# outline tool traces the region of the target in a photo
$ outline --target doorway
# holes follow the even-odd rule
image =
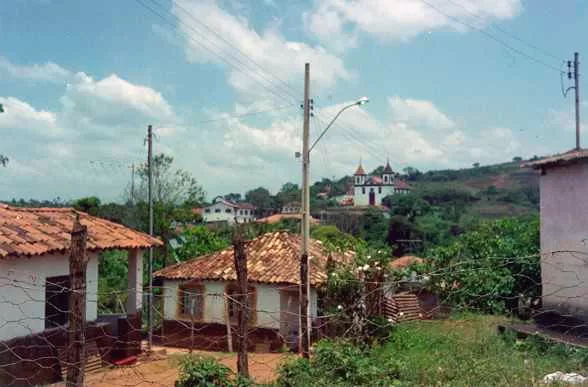
[[[69,276],[58,276],[56,277],[46,277],[45,294],[45,329],[54,328],[68,324],[70,285],[70,280]]]
[[[375,197],[375,193],[372,188],[369,193],[369,204],[370,206],[374,206],[376,205],[375,202],[376,202]]]
[[[296,349],[298,342],[299,316],[299,294],[297,290],[286,290],[284,289],[280,291],[280,333],[286,344],[291,349]]]

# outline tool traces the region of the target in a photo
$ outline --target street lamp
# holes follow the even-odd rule
[[[350,104],[345,106],[338,111],[338,112],[326,127],[321,133],[318,138],[314,141],[309,150],[309,152],[311,151],[326,133],[342,113],[344,111],[352,107],[356,106],[360,106],[368,103],[369,102],[369,98],[365,96],[360,98],[356,101]]]

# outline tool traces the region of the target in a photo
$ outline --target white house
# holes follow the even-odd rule
[[[353,177],[353,202],[354,206],[377,206],[382,205],[382,200],[387,196],[395,194],[405,194],[410,192],[411,188],[407,183],[397,178],[397,174],[392,169],[388,161],[381,176],[368,176],[360,163]]]
[[[242,223],[248,223],[255,220],[255,207],[248,203],[236,203],[225,199],[219,196],[220,197],[215,198],[212,205],[205,207],[202,214],[205,222],[226,222],[233,225],[235,222]]]
[[[575,149],[568,152],[524,164],[541,171],[539,182],[540,186],[540,226],[542,305],[545,314],[551,312],[588,321],[588,267],[586,260],[588,253],[588,149]]]
[[[70,283],[69,274],[69,260],[70,236],[75,216],[74,210],[70,208],[17,208],[0,203],[0,340],[6,347],[21,348],[21,338],[26,342],[50,333],[56,347],[66,344],[66,331],[64,327],[68,323]],[[87,288],[85,314],[89,326],[118,324],[118,319],[123,318],[129,321],[130,326],[139,324],[142,301],[142,251],[152,246],[161,246],[160,241],[147,235],[106,220],[80,213],[80,223],[88,228],[86,282]],[[125,316],[120,316],[105,323],[98,315],[97,301],[99,252],[115,249],[128,251],[128,281],[129,289]],[[41,352],[12,353],[4,351],[0,356],[0,367],[10,363],[12,355],[34,362],[29,356],[48,357]],[[45,382],[42,371],[34,375],[40,379],[34,381]],[[13,359],[16,368],[10,372],[19,374],[18,361]],[[0,375],[0,385],[10,384]]]
[[[299,202],[291,202],[283,205],[281,213],[284,214],[299,214],[301,211],[301,206]]]
[[[198,339],[196,345],[203,349],[226,350],[226,322],[235,323],[235,305],[230,295],[237,293],[236,282],[236,272],[234,266],[234,251],[232,247],[222,251],[203,256],[165,268],[155,273],[156,278],[163,279],[164,295],[164,330],[168,345],[186,345],[187,333],[186,329],[194,319],[197,324]],[[271,350],[277,350],[284,342],[291,345],[297,342],[299,308],[300,248],[300,237],[283,231],[265,234],[247,243],[246,248],[249,284],[250,326],[255,335],[251,340],[258,343],[263,336],[269,344]],[[311,264],[309,269],[311,286],[310,315],[314,318],[317,314],[317,288],[326,282],[326,266],[329,254],[320,241],[311,240],[310,250]],[[349,252],[345,254],[333,254],[331,259],[341,262],[348,262],[354,254]]]

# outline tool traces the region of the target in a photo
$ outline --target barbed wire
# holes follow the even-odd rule
[[[164,282],[164,286],[154,287],[154,353],[145,353],[143,324],[128,306],[140,307],[148,293],[145,288],[100,289],[96,276],[90,276],[84,288],[73,290],[66,281],[57,281],[30,270],[12,269],[0,275],[0,384],[34,383],[44,379],[49,382],[59,381],[65,369],[72,365],[66,355],[75,343],[68,342],[69,326],[58,322],[52,327],[47,311],[60,316],[62,322],[67,321],[71,313],[65,295],[82,291],[86,296],[87,334],[85,350],[88,354],[86,384],[91,385],[135,386],[144,385],[172,385],[177,376],[177,368],[169,361],[191,352],[214,357],[219,361],[234,366],[235,353],[227,353],[229,340],[236,344],[239,333],[227,310],[242,307],[251,317],[247,332],[250,365],[264,381],[271,381],[283,360],[296,355],[300,314],[297,304],[299,284],[261,284],[250,282],[251,290],[244,294],[226,289],[228,283],[220,284],[225,291],[207,291],[207,285],[219,283],[208,281],[186,281]],[[486,273],[489,286],[476,289],[458,281],[465,275],[484,275],[489,267],[477,264],[477,259],[458,256],[448,262],[432,260],[420,268],[408,268],[401,272],[390,270],[383,262],[351,269],[355,276],[337,279],[337,268],[330,274],[341,286],[352,285],[353,291],[343,298],[330,294],[329,284],[315,291],[311,304],[313,342],[323,338],[341,338],[356,340],[369,329],[385,329],[411,319],[433,319],[447,317],[451,310],[466,310],[481,313],[489,313],[479,305],[482,299],[516,304],[515,310],[503,310],[512,319],[520,309],[530,309],[527,318],[537,319],[558,312],[564,319],[543,325],[542,329],[556,328],[562,334],[576,334],[588,324],[544,300],[559,296],[570,304],[588,298],[588,281],[574,267],[566,268],[549,259],[559,255],[573,259],[569,264],[584,265],[588,260],[588,251],[562,249],[546,254],[535,254],[517,257],[490,257],[492,272],[515,267],[511,281],[523,284],[528,295],[515,293],[502,293],[498,290],[503,284],[499,278],[493,284],[491,273]],[[530,262],[543,265],[544,278],[531,276],[516,265]],[[179,313],[184,300],[198,300],[198,312],[192,304],[186,313]],[[138,361],[125,367],[117,366],[117,359],[136,356]],[[565,281],[553,280],[544,271],[555,270],[565,277]],[[268,304],[268,295],[262,293],[271,286],[274,293]],[[195,282],[204,286],[199,288],[181,287]],[[393,337],[395,331],[391,328],[384,340]],[[246,303],[241,302],[241,295],[251,300]],[[61,300],[53,299],[55,294],[64,296]],[[159,354],[158,350],[167,350],[167,355]],[[455,301],[456,295],[462,298],[460,303]],[[426,271],[415,276],[418,270]]]

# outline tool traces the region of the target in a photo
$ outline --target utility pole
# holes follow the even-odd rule
[[[579,113],[580,106],[579,101],[580,97],[579,84],[579,53],[575,51],[574,56],[574,76],[575,84],[574,89],[575,87],[575,108],[576,130],[576,149],[580,149],[580,111]]]
[[[134,204],[135,192],[135,167],[134,163],[135,162],[131,163],[131,191],[130,196],[131,194],[130,200],[131,204]]]
[[[309,139],[310,107],[309,94],[310,68],[310,64],[306,62],[305,67],[304,90],[304,100],[303,107],[304,111],[303,126],[302,168],[302,180],[303,184],[302,193],[302,220],[301,224],[302,238],[301,258],[300,267],[300,289],[299,293],[300,311],[299,331],[300,335],[300,347],[303,357],[309,358],[311,323],[310,325],[309,308],[310,285],[309,282],[309,258],[308,254],[309,244],[309,221],[310,211],[309,166],[310,162]]]
[[[574,89],[575,93],[575,114],[576,136],[576,148],[577,150],[581,149],[580,142],[580,101],[579,78],[579,52],[574,52],[574,61],[567,61],[568,72],[567,75],[569,80],[574,79],[574,86],[568,87],[564,92],[563,87],[563,81],[562,84],[562,92],[564,97],[566,97],[569,90]],[[573,72],[571,71],[573,66]]]
[[[151,351],[153,342],[153,247],[149,247],[148,274],[149,282],[148,287],[148,350]],[[152,153],[152,125],[148,125],[147,139],[148,145],[148,158],[147,162],[148,172],[148,195],[149,217],[149,235],[153,236],[153,209],[152,184],[153,176]]]

